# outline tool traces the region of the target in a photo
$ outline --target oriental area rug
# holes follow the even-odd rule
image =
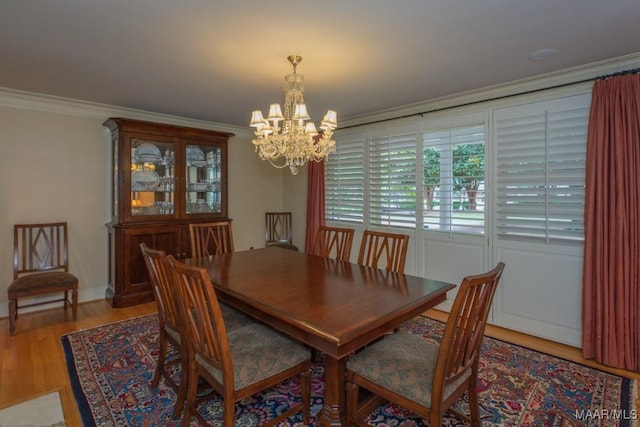
[[[635,381],[494,339],[485,336],[481,357],[478,386],[483,426],[556,426],[561,427],[592,426],[636,426],[638,415],[634,403]],[[163,381],[155,389],[150,386],[158,353],[158,317],[153,314],[62,336],[70,379],[84,426],[180,426],[182,421],[171,418],[177,394]],[[293,380],[236,403],[235,426],[258,426],[286,410],[290,404],[298,402],[298,383]],[[373,426],[429,426],[427,422],[396,406],[390,404],[377,408],[367,420]],[[403,325],[402,330],[422,336],[428,340],[438,340],[443,331],[444,323],[419,316]],[[315,425],[315,418],[322,407],[324,392],[323,369],[321,364],[313,364],[311,425]],[[221,425],[221,400],[211,400],[200,407],[200,412],[213,425]],[[448,412],[443,419],[442,426],[455,427],[466,425]],[[463,395],[455,405],[460,412],[467,413],[468,402]],[[280,425],[287,426],[301,426],[301,419],[299,414]]]

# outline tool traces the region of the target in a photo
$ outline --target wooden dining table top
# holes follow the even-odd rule
[[[446,300],[446,291],[456,287],[452,284],[404,274],[395,273],[276,247],[258,249],[187,260],[189,264],[205,268],[210,276],[219,299],[323,353],[325,386],[323,406],[316,418],[316,426],[346,426],[346,359],[358,349],[392,331],[404,322]]]
[[[403,323],[446,299],[446,292],[456,285],[435,280],[380,270],[276,247],[264,248],[189,260],[190,264],[204,267],[208,272],[220,299],[286,333],[335,358],[342,358]]]

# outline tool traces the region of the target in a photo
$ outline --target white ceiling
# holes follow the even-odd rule
[[[321,1],[245,0],[0,0],[0,87],[22,90],[247,127],[251,111],[283,100],[283,76],[292,70],[285,57],[297,53],[304,58],[297,71],[305,76],[306,102],[316,123],[327,108],[338,110],[338,118],[343,119],[634,53],[640,52],[640,0],[327,0]],[[537,62],[528,58],[532,51],[557,48],[557,55]]]

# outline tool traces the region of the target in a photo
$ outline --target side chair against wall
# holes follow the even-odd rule
[[[292,244],[292,216],[291,212],[266,212],[265,217],[265,246],[277,246],[298,251],[298,248]]]
[[[189,223],[191,250],[191,257],[198,257],[228,253],[234,252],[234,243],[232,231],[232,226],[230,221],[219,221],[221,222],[203,223]]]
[[[313,248],[313,254],[327,258],[334,258],[341,261],[349,262],[354,233],[354,229],[324,226],[320,226],[317,232]]]
[[[71,304],[73,320],[77,319],[78,279],[68,271],[68,234],[66,221],[54,223],[24,224],[14,224],[13,282],[8,287],[8,301],[10,334],[14,333],[18,309],[57,302],[64,302],[64,311]],[[57,292],[64,292],[63,297],[56,299],[19,305],[18,300],[25,297],[33,297]]]
[[[161,375],[178,395],[173,415],[175,419],[181,414],[186,396],[186,380],[185,363],[186,357],[182,343],[179,314],[177,303],[175,284],[172,271],[169,265],[165,252],[147,247],[143,242],[140,246],[149,276],[151,281],[158,312],[159,326],[159,342],[160,348],[155,373],[152,380],[152,386],[157,388]],[[182,369],[179,385],[175,382],[167,368],[178,363],[182,364]],[[172,360],[167,360],[168,349],[169,345],[179,352],[179,356]]]
[[[310,413],[310,374],[311,362],[309,349],[257,321],[237,329],[229,334],[211,281],[205,269],[186,265],[169,256],[169,262],[174,271],[179,290],[181,311],[184,321],[186,341],[188,345],[188,391],[182,425],[188,425],[193,414],[202,425],[208,425],[196,408],[204,398],[196,398],[199,377],[203,379],[215,390],[212,397],[223,396],[223,426],[233,427],[235,403],[245,398],[295,376],[300,376],[301,403],[294,405],[285,412],[264,425],[274,425],[302,410],[304,425],[308,424]]]
[[[494,295],[505,265],[501,262],[492,270],[483,274],[465,277],[461,284],[447,321],[441,342],[437,344],[416,335],[400,332],[392,334],[362,350],[347,361],[347,424],[367,425],[361,420],[371,411],[376,408],[378,397],[393,402],[428,420],[430,426],[439,426],[444,413],[449,409],[476,427],[481,426],[477,388],[479,356],[488,314]],[[456,412],[451,408],[463,392],[468,392],[471,418]],[[359,390],[362,386],[374,394],[360,402]]]
[[[368,266],[374,268],[380,268],[399,273],[404,273],[405,264],[409,238],[408,235],[384,232],[365,230],[361,242],[357,264]]]

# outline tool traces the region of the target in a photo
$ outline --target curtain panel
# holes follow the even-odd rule
[[[583,355],[604,364],[633,371],[640,372],[640,139],[640,73],[607,78],[597,81],[593,87],[587,143],[585,214],[585,231],[583,283]]]
[[[317,231],[320,225],[325,225],[325,160],[318,162],[312,161],[308,163],[308,177],[307,200],[306,226],[305,245],[305,252],[309,254],[313,253],[313,247]]]

